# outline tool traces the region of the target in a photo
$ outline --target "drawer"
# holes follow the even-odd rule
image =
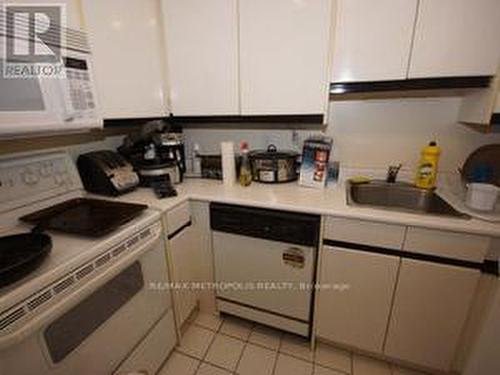
[[[172,310],[168,310],[165,314],[144,339],[139,344],[121,365],[114,375],[137,374],[155,374],[173,349],[177,341],[173,312]]]
[[[167,234],[170,235],[174,233],[191,220],[190,208],[188,202],[186,202],[174,208],[166,213],[167,229]]]
[[[333,240],[353,243],[399,250],[401,249],[404,241],[406,227],[399,225],[380,223],[354,219],[348,219],[332,217],[326,217],[325,224],[324,239]]]
[[[403,249],[406,251],[449,258],[475,262],[483,262],[489,249],[491,239],[487,237],[476,235],[413,227],[409,227]]]

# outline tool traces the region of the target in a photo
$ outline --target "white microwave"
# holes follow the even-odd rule
[[[102,128],[102,120],[99,115],[97,97],[92,72],[91,56],[86,43],[86,38],[81,39],[77,49],[70,46],[61,48],[61,56],[59,60],[61,71],[58,76],[44,77],[33,75],[21,78],[13,78],[5,73],[4,67],[11,62],[6,61],[4,48],[0,48],[0,138],[6,138],[42,135],[49,133],[58,133],[79,132],[96,128]],[[83,39],[85,43],[81,43]]]

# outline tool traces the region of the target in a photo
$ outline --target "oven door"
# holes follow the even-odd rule
[[[166,288],[153,287],[167,282],[167,270],[164,252],[164,242],[157,237],[139,257],[125,257],[87,283],[83,288],[74,292],[58,304],[51,307],[49,320],[41,325],[23,340],[0,350],[1,374],[109,374],[116,370],[129,355],[134,354],[134,350],[155,326],[164,326],[162,322],[169,313],[173,325],[170,293]],[[26,323],[36,325],[38,318],[45,319],[46,313]],[[166,342],[169,333],[164,332]],[[171,335],[175,336],[175,332],[172,328]],[[166,348],[164,355],[169,355]]]

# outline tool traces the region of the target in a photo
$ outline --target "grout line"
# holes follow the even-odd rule
[[[278,346],[276,353],[276,356],[273,368],[271,375],[274,375],[275,373],[278,361],[281,351],[282,342],[284,334],[282,331],[280,334]]]
[[[249,337],[255,326],[256,325],[252,322],[249,330],[250,332],[245,340],[239,337],[235,337],[227,334],[220,331],[225,320],[224,318],[219,327],[216,331],[210,330],[215,333],[213,338],[202,360],[200,360],[200,364],[197,370],[197,372],[202,362],[207,364],[223,370],[232,374],[236,374],[236,371],[238,367],[248,342]],[[230,370],[219,365],[213,363],[206,360],[206,357],[212,346],[217,336],[218,335],[224,336],[244,343],[243,347],[236,364],[234,371]]]
[[[242,358],[245,351],[248,345],[250,336],[256,326],[255,323],[252,323],[251,327],[245,341],[244,340],[244,345],[236,364],[235,368],[234,373],[237,371]]]

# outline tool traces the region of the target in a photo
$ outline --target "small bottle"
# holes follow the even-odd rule
[[[201,164],[200,151],[200,147],[198,143],[193,144],[192,163],[192,171],[195,176],[201,176]]]
[[[241,157],[241,162],[239,180],[241,186],[248,186],[251,184],[252,180],[251,166],[250,165],[248,143],[243,141],[240,145]]]
[[[432,189],[436,186],[437,174],[438,163],[441,152],[441,149],[437,145],[435,141],[433,141],[427,146],[422,150],[420,162],[419,163],[417,169],[415,181],[415,185],[420,188],[427,189]]]

